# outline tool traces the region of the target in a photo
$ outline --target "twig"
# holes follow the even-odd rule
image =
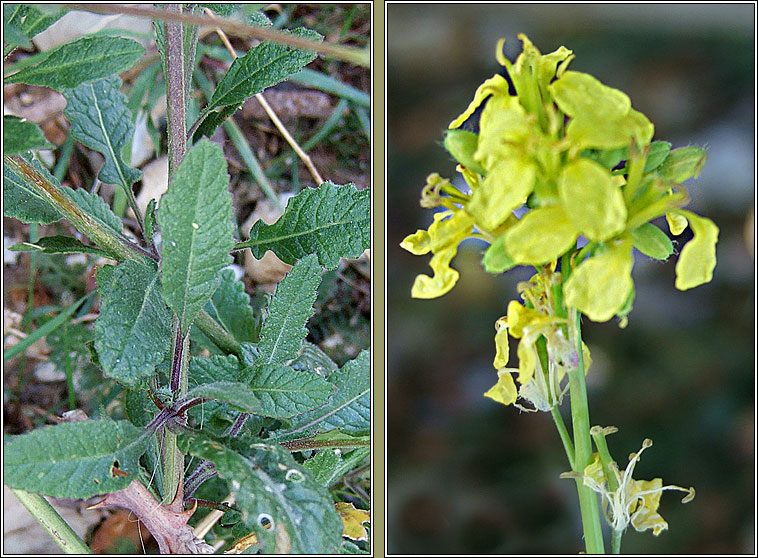
[[[271,120],[282,135],[306,166],[316,182],[317,185],[321,185],[324,181],[307,153],[301,147],[288,131],[264,97],[262,93],[257,93],[255,97],[264,109]],[[216,31],[220,38],[232,57],[236,60],[238,57],[227,36],[221,28],[217,26]],[[203,9],[211,19],[216,20],[215,15],[207,8]]]

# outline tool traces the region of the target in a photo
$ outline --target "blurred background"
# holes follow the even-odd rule
[[[524,31],[544,55],[564,44],[577,55],[569,69],[590,73],[607,85],[623,90],[656,127],[656,137],[680,145],[705,145],[710,156],[699,179],[686,183],[692,197],[690,208],[713,219],[721,229],[713,282],[683,293],[674,288],[675,257],[663,264],[637,254],[633,274],[638,295],[626,329],[620,330],[615,319],[599,325],[585,320],[583,331],[594,361],[588,380],[592,424],[615,425],[621,430],[609,438],[610,451],[622,466],[647,436],[655,441],[637,466],[635,477],[697,488],[695,501],[682,506],[679,493],[665,493],[659,510],[670,526],[658,537],[630,530],[623,540],[623,553],[755,553],[755,282],[753,210],[755,202],[755,80],[754,5],[596,5],[471,5],[387,5],[388,50],[388,351],[387,432],[388,552],[407,554],[460,554],[577,553],[583,550],[575,484],[558,476],[569,467],[550,416],[507,408],[481,396],[498,380],[493,368],[495,321],[517,295],[516,284],[532,274],[522,267],[500,276],[489,275],[479,266],[485,244],[467,240],[452,263],[462,277],[451,293],[432,301],[411,299],[410,291],[415,275],[429,272],[429,256],[414,256],[398,248],[403,237],[432,222],[432,212],[418,207],[420,192],[430,171],[452,179],[456,165],[441,145],[448,123],[465,109],[478,85],[499,70],[494,55],[497,38],[506,37],[506,53],[512,58],[522,50],[516,34]],[[678,250],[691,236],[689,230],[677,242]]]

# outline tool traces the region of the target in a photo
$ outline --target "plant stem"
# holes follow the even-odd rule
[[[573,344],[578,354],[578,366],[576,370],[569,373],[569,383],[575,451],[573,471],[582,474],[591,461],[592,452],[588,403],[585,379],[585,375],[581,333],[581,313],[572,307],[569,312],[570,320],[570,336]],[[590,488],[585,486],[581,478],[576,479],[581,512],[586,550],[587,554],[601,554],[605,553],[600,520],[599,508],[596,495]]]
[[[572,470],[574,469],[575,452],[572,441],[564,421],[560,413],[558,406],[557,405],[551,408],[551,413],[563,445]]]
[[[93,552],[68,524],[49,503],[45,498],[38,494],[33,494],[19,489],[11,489],[16,496],[32,515],[45,529],[62,550],[67,554],[93,554]]]
[[[620,554],[621,542],[624,531],[622,530],[613,530],[612,533],[611,546],[611,550],[612,554]]]
[[[169,167],[169,183],[182,160],[187,150],[186,135],[186,82],[184,54],[184,29],[182,24],[168,20],[165,24],[165,46],[167,97],[168,143]],[[166,8],[168,12],[182,14],[182,4],[168,4]]]

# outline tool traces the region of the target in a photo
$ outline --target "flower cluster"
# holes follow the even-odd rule
[[[437,174],[430,175],[422,197],[423,207],[443,207],[429,228],[408,236],[400,245],[414,254],[432,253],[433,276],[418,275],[411,292],[415,298],[434,298],[451,291],[460,274],[449,266],[461,241],[474,236],[490,243],[482,261],[487,271],[501,273],[517,265],[552,266],[567,253],[573,256],[573,271],[561,287],[564,306],[577,309],[596,322],[628,314],[634,294],[632,278],[633,249],[663,261],[675,252],[668,235],[649,221],[665,215],[672,235],[680,235],[689,224],[694,237],[682,247],[676,266],[676,287],[682,291],[710,281],[716,262],[715,256],[718,228],[711,220],[684,209],[690,198],[682,182],[699,174],[707,155],[698,147],[671,148],[669,142],[653,141],[654,125],[641,113],[633,109],[628,95],[603,84],[588,74],[566,69],[575,55],[564,46],[545,56],[522,34],[523,51],[513,64],[502,55],[503,40],[498,43],[496,57],[506,71],[483,82],[467,109],[451,123],[444,144],[460,165],[456,168],[469,188],[465,192]],[[587,242],[577,253],[578,241]]]

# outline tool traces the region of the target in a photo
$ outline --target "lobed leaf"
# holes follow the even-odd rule
[[[269,225],[259,219],[250,230],[250,239],[237,247],[249,247],[256,258],[261,259],[269,249],[281,259],[290,265],[307,254],[317,253],[319,262],[328,269],[336,269],[340,257],[356,258],[370,246],[370,192],[366,190],[357,190],[354,185],[338,186],[330,182],[326,182],[318,188],[303,190],[288,202],[285,212],[276,223]]]
[[[71,124],[71,134],[82,144],[104,155],[105,163],[97,176],[101,181],[110,184],[119,184],[125,189],[131,189],[132,184],[142,177],[142,172],[126,164],[121,155],[124,146],[128,145],[134,132],[131,113],[127,105],[127,97],[120,92],[121,81],[118,76],[114,75],[107,78],[92,82],[84,83],[73,89],[62,92],[67,102],[64,114]]]
[[[4,481],[9,487],[61,498],[89,498],[95,495],[113,492],[125,488],[138,474],[140,457],[144,452],[151,437],[127,421],[106,420],[90,420],[42,427],[23,435],[7,438],[5,443],[3,459]],[[127,476],[116,475],[113,470],[114,465]]]
[[[305,325],[314,312],[313,307],[322,272],[315,255],[309,255],[298,262],[278,285],[274,296],[266,309],[267,314],[261,332],[261,338],[258,348],[261,354],[256,364],[283,364],[296,357],[307,334]]]
[[[309,472],[294,460],[287,450],[277,445],[254,444],[244,456],[217,442],[197,436],[190,444],[188,453],[213,462],[220,477],[226,481],[235,494],[235,507],[239,509],[242,523],[254,531],[264,553],[281,554],[299,553],[310,554],[327,554],[336,553],[342,540],[342,521],[333,506],[332,498],[324,488],[314,481]]]
[[[207,140],[202,140],[188,151],[175,173],[167,192],[161,198],[157,214],[163,237],[161,267],[164,299],[179,317],[184,333],[188,330],[194,318],[215,292],[220,282],[219,272],[232,261],[229,252],[234,246],[232,236],[234,231],[231,195],[228,190],[229,178],[226,169],[226,162],[221,148]]]
[[[45,58],[34,65],[28,66],[5,78],[4,83],[23,83],[50,87],[57,90],[62,90],[76,87],[81,84],[119,73],[131,67],[144,53],[144,48],[137,42],[128,38],[101,36],[85,36],[75,41],[64,44],[49,51]]]
[[[240,342],[252,342],[258,340],[258,323],[243,282],[236,279],[233,269],[223,269],[220,275],[220,283],[212,297],[205,305],[205,310]]]
[[[51,149],[56,147],[47,141],[41,129],[34,123],[12,115],[5,115],[3,118],[3,153],[7,155],[23,153],[30,150]]]
[[[293,419],[287,437],[293,434],[305,435],[337,429],[352,435],[362,435],[370,432],[371,405],[370,392],[371,387],[370,368],[370,351],[364,350],[353,360],[348,362],[339,370],[332,373],[328,380],[337,387],[337,392],[328,404]]]
[[[104,295],[99,316],[95,323],[95,346],[105,374],[128,386],[134,386],[140,381],[153,375],[156,367],[171,349],[172,339],[172,314],[160,295],[160,280],[157,272],[148,266],[128,261],[117,266],[110,284],[100,292]]]

